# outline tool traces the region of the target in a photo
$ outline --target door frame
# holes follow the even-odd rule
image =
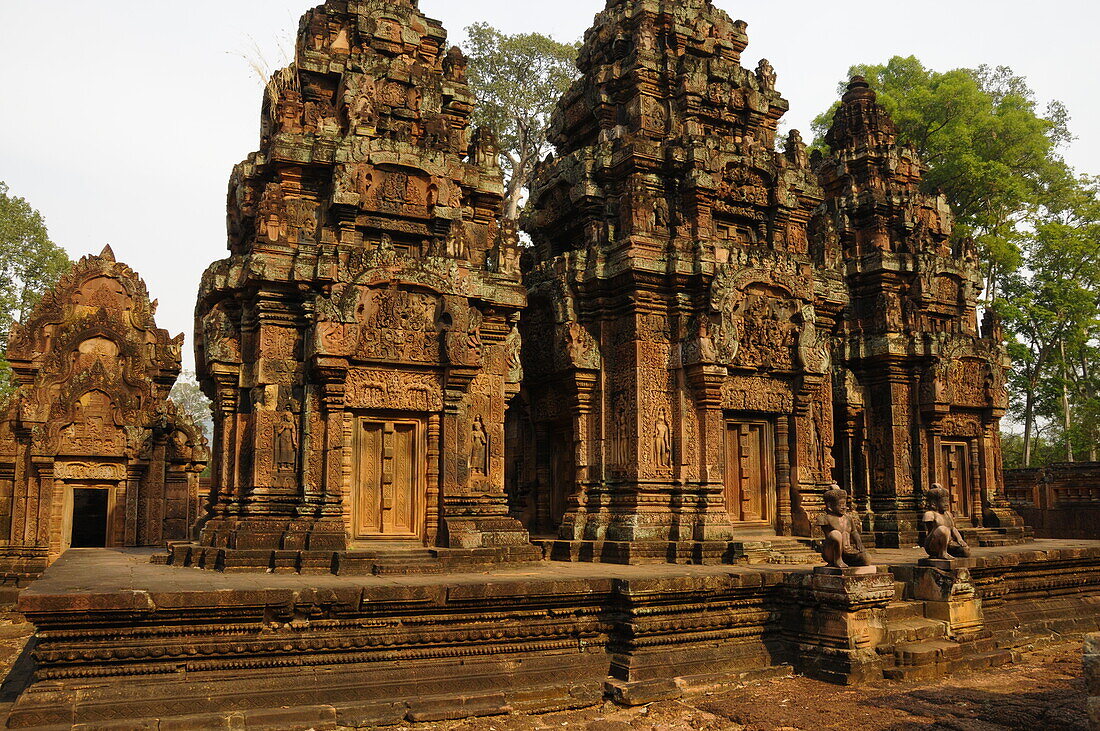
[[[427,474],[429,467],[427,460],[429,451],[427,443],[428,419],[408,416],[393,416],[373,414],[354,414],[353,419],[350,500],[351,515],[348,528],[350,541],[374,542],[385,541],[424,541],[427,531]],[[360,531],[359,519],[362,496],[360,478],[363,450],[361,441],[365,422],[384,425],[411,425],[414,429],[414,445],[413,466],[415,472],[412,498],[413,502],[414,532],[410,534],[391,534]]]
[[[63,500],[61,538],[61,554],[71,548],[75,503],[75,490],[100,490],[107,493],[105,537],[105,547],[118,547],[122,545],[115,537],[115,525],[117,502],[117,486],[109,484],[78,484],[66,483],[63,488]]]
[[[747,526],[767,526],[778,530],[778,471],[774,420],[766,415],[758,414],[738,414],[734,413],[723,416],[722,444],[723,454],[723,499],[724,507],[733,524]],[[734,474],[733,465],[734,456],[730,448],[731,429],[743,425],[755,425],[763,427],[762,460],[764,471],[763,500],[762,505],[765,513],[759,520],[743,520],[741,506],[737,506],[736,512],[731,511],[730,501],[731,483]]]
[[[951,508],[957,517],[965,519],[974,519],[974,493],[976,486],[974,482],[974,466],[972,462],[973,455],[971,442],[967,439],[957,438],[955,439],[940,439],[940,445],[939,456],[943,486],[948,490],[952,498],[952,504]],[[954,489],[949,479],[949,460],[947,452],[948,447],[958,449],[962,452],[964,462],[960,467],[963,477],[961,490]]]

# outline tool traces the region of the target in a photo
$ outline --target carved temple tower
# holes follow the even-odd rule
[[[353,570],[353,551],[392,542],[467,551],[499,560],[535,557],[524,527],[508,516],[504,492],[504,408],[520,384],[518,312],[524,307],[516,232],[500,226],[503,184],[493,136],[467,128],[474,99],[465,79],[465,61],[457,47],[448,51],[443,27],[420,13],[415,0],[330,0],[302,18],[295,63],[274,76],[265,94],[261,148],[235,169],[229,201],[229,259],[213,264],[204,279],[197,312],[197,361],[204,388],[216,404],[213,510],[188,561],[209,565],[313,571]]]
[[[535,246],[526,274],[530,304],[523,321],[526,406],[531,435],[518,483],[530,482],[525,511],[542,531],[557,531],[557,555],[591,555],[611,561],[720,560],[732,538],[809,534],[811,519],[832,476],[831,334],[847,301],[843,279],[811,251],[806,226],[823,197],[797,132],[776,152],[776,128],[788,105],[775,88],[775,73],[765,60],[753,72],[740,65],[747,29],[705,0],[609,2],[586,36],[578,63],[582,75],[559,104],[550,135],[559,155],[543,164],[533,188],[528,230]]]
[[[863,78],[852,80],[826,140],[833,153],[818,166],[827,199],[813,226],[831,257],[840,257],[853,300],[845,322],[841,364],[836,373],[842,483],[852,491],[880,546],[908,546],[916,543],[924,492],[937,482],[950,490],[954,508],[963,525],[977,530],[979,540],[1023,538],[1022,522],[1004,500],[999,423],[1007,407],[1005,378],[1008,362],[998,325],[990,314],[979,333],[976,302],[982,285],[974,244],[953,236],[953,220],[946,200],[920,191],[924,167],[912,149],[898,144],[896,128]]]
[[[35,577],[70,547],[114,547],[163,546],[166,540],[186,540],[199,512],[199,477],[207,465],[207,443],[201,431],[167,399],[180,371],[183,334],[173,338],[155,323],[156,302],[151,302],[144,282],[131,268],[115,260],[109,247],[100,255],[81,258],[42,299],[23,323],[14,324],[7,353],[15,390],[0,415],[0,576],[6,586]]]

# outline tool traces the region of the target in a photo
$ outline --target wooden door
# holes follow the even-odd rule
[[[952,510],[960,517],[971,517],[972,480],[970,459],[969,444],[965,442],[943,442],[941,446],[943,477],[942,485],[952,494]]]
[[[744,522],[772,522],[775,514],[775,478],[774,455],[770,422],[757,420],[732,420],[726,424],[725,471],[725,499],[727,510],[732,520]]]
[[[425,452],[421,444],[423,429],[420,421],[383,421],[363,418],[358,420],[355,444],[356,463],[353,478],[353,539],[409,539],[422,537],[424,511],[423,478],[425,471]]]

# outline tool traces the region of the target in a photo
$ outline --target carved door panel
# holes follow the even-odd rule
[[[773,520],[775,512],[775,479],[774,454],[770,422],[756,420],[737,420],[727,422],[726,430],[725,499],[727,510],[733,521],[756,522]]]
[[[357,426],[355,450],[356,460],[353,482],[353,539],[401,539],[418,538],[422,535],[424,498],[423,494],[424,452],[421,446],[422,424],[415,421],[389,421],[360,419]]]
[[[971,517],[972,478],[971,471],[969,444],[964,442],[945,442],[941,443],[943,486],[952,494],[952,508],[959,517]]]

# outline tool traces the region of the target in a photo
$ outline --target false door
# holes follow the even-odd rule
[[[727,511],[734,522],[772,522],[775,511],[775,475],[771,428],[770,422],[756,420],[732,420],[727,422],[725,436],[725,499]]]
[[[971,517],[972,477],[969,444],[965,442],[942,442],[941,446],[943,471],[943,486],[951,493],[952,509],[959,517]]]
[[[360,418],[357,424],[355,444],[356,459],[353,490],[353,539],[409,539],[422,537],[424,508],[423,480],[425,471],[425,450],[422,445],[423,425],[418,421],[389,421]]]

